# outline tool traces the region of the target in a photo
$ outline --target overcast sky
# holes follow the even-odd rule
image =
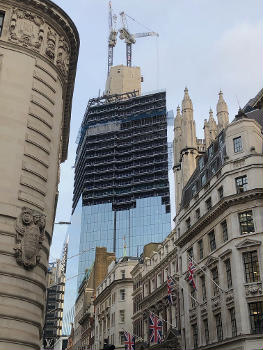
[[[146,32],[150,29],[159,33],[159,38],[151,37],[139,38],[133,48],[133,65],[140,66],[144,80],[142,87],[144,92],[160,89],[167,89],[167,108],[176,110],[177,104],[181,105],[183,91],[186,85],[193,103],[198,137],[203,137],[203,120],[208,117],[208,112],[210,107],[215,111],[219,91],[221,88],[229,108],[230,121],[238,111],[238,105],[242,106],[259,91],[262,86],[262,4],[261,0],[112,0],[112,6],[117,15],[122,10],[135,19],[138,24],[128,18],[129,30],[134,33]],[[68,159],[61,167],[60,195],[57,208],[56,221],[70,221],[74,173],[73,169],[76,147],[75,141],[83,116],[89,98],[98,96],[99,90],[104,92],[107,68],[108,4],[108,0],[52,0],[57,4],[72,18],[79,32],[81,42],[73,102]],[[60,256],[67,226],[55,225],[51,254],[51,260]],[[120,39],[114,52],[114,65],[125,64],[125,45]]]

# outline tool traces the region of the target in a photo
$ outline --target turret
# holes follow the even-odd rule
[[[226,103],[223,97],[223,94],[221,90],[220,89],[219,95],[219,99],[217,105],[217,110],[218,128],[218,132],[219,132],[226,127],[229,123],[229,117],[228,108]]]
[[[196,134],[195,123],[193,119],[193,107],[192,102],[189,96],[187,86],[184,91],[184,97],[182,103],[182,149],[189,148],[197,148],[196,139]]]
[[[204,122],[204,132],[206,148],[208,148],[211,143],[212,142],[214,141],[217,135],[217,130],[218,128],[215,120],[213,116],[213,112],[211,108],[210,109],[208,122],[206,118]]]
[[[180,112],[180,108],[178,105],[177,109],[177,113],[174,122],[174,163],[175,165],[179,163],[180,159],[181,146],[182,138],[182,116]]]

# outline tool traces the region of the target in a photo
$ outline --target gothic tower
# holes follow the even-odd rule
[[[211,143],[212,142],[214,141],[217,135],[218,126],[217,125],[215,120],[213,116],[213,112],[211,108],[210,109],[208,122],[206,118],[204,122],[204,130],[205,144],[207,149]]]

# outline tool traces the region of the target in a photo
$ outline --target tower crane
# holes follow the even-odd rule
[[[138,38],[150,36],[154,36],[159,37],[159,34],[153,31],[149,32],[131,34],[128,29],[127,19],[126,16],[130,18],[135,21],[134,19],[126,14],[122,11],[120,14],[122,21],[122,27],[119,31],[120,35],[119,34],[120,39],[125,41],[126,45],[126,54],[127,66],[131,67],[132,61],[132,44],[136,44],[136,39],[134,38]]]
[[[110,0],[109,2],[109,19],[108,17],[109,24],[109,28],[108,47],[108,73],[109,75],[110,68],[113,64],[113,48],[116,46],[117,38],[118,31],[116,29],[117,17],[116,15],[112,13],[112,4]]]

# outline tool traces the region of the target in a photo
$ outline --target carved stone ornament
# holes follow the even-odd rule
[[[60,37],[59,41],[57,58],[56,62],[58,67],[62,72],[64,76],[66,76],[68,72],[69,68],[69,47],[67,43],[64,38],[65,37]]]
[[[16,259],[18,264],[23,265],[27,269],[31,269],[36,266],[40,259],[39,252],[41,248],[44,239],[46,220],[46,216],[39,212],[26,207],[23,207],[20,215],[16,221],[15,227],[17,235],[16,238],[16,248],[14,248],[15,252]]]
[[[44,20],[40,17],[36,15],[29,11],[25,11],[14,7],[13,11],[10,24],[10,35],[9,40],[23,46],[39,51],[41,47],[43,41],[44,31]]]
[[[262,294],[262,285],[259,281],[259,283],[255,283],[248,285],[245,286],[246,294],[247,297],[257,296],[261,296]]]
[[[47,46],[45,52],[48,57],[52,60],[54,60],[55,56],[56,42],[56,38],[57,34],[56,33],[53,29],[49,27],[48,29],[47,36]]]

